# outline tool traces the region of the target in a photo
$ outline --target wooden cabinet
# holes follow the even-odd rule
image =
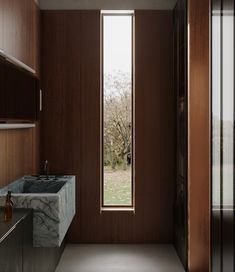
[[[4,60],[0,60],[0,121],[7,121],[11,120],[18,121],[36,121],[39,117],[39,82],[38,78],[27,72],[20,69],[14,65]]]
[[[6,222],[0,221],[0,272],[54,272],[64,249],[65,244],[63,240],[61,247],[53,247],[49,248],[45,247],[33,247],[33,210],[29,209],[14,209],[12,221]],[[0,208],[0,214],[2,215],[3,211]]]
[[[36,74],[39,78],[40,74],[40,10],[37,4],[33,1],[33,26],[34,24],[33,31],[33,40],[32,45],[34,49],[33,54],[33,58],[32,63],[33,61],[33,67],[36,72]]]
[[[33,223],[32,210],[24,210],[22,209],[18,211],[14,210],[12,221],[8,222],[1,222],[0,229],[0,271],[15,272],[32,272],[30,264],[30,260],[32,263],[32,258],[30,258],[30,251],[32,251],[32,235],[33,231],[32,229]]]
[[[13,57],[22,62],[33,69],[38,75],[39,67],[38,68],[39,53],[38,47],[39,41],[39,9],[37,5],[34,0],[0,0],[0,46],[4,51],[4,53]]]
[[[22,224],[19,224],[8,236],[0,245],[0,252],[1,258],[0,267],[0,271],[17,272],[23,272],[22,267]]]
[[[5,7],[4,5],[6,1],[7,0],[0,0],[0,50],[3,50],[3,39],[4,23],[3,17],[4,11],[4,7]]]
[[[33,217],[32,215],[26,217],[23,222],[23,229],[22,236],[23,238],[22,249],[23,268],[23,272],[33,272],[32,268],[33,266],[34,261],[33,256],[33,241],[32,237],[33,229]]]

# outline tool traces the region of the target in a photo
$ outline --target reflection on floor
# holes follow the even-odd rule
[[[66,247],[56,271],[57,272],[183,272],[184,270],[180,262],[172,245],[95,245],[86,244],[78,245],[68,244]]]

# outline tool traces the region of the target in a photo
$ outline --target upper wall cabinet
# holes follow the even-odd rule
[[[3,32],[4,28],[3,21],[4,21],[3,16],[4,12],[5,2],[8,2],[5,0],[0,0],[0,48],[1,52],[3,49]]]
[[[39,9],[37,5],[34,0],[0,0],[0,47],[4,52],[7,55],[14,58],[35,70],[36,74],[39,74]]]

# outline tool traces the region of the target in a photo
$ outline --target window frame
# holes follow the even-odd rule
[[[135,68],[135,34],[134,30],[135,26],[135,16],[134,11],[118,11],[101,11],[100,16],[100,53],[100,88],[101,92],[100,99],[100,106],[101,110],[100,117],[100,129],[101,127],[100,140],[101,153],[100,160],[101,164],[100,187],[100,208],[101,212],[104,211],[135,211],[135,149],[135,96],[135,82],[134,78]],[[105,205],[104,202],[104,143],[103,139],[104,131],[104,78],[104,47],[103,43],[104,35],[104,16],[131,16],[132,37],[131,38],[132,47],[131,58],[131,82],[131,114],[132,130],[131,153],[131,205]]]

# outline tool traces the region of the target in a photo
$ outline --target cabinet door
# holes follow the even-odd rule
[[[40,22],[40,13],[39,8],[35,1],[36,0],[24,0],[25,2],[25,25],[25,36],[24,45],[23,49],[26,50],[23,52],[25,61],[22,61],[36,71],[37,74],[39,71],[39,48],[40,40],[39,42]]]
[[[38,116],[38,104],[39,98],[38,81],[33,77],[29,75],[29,73],[16,69],[13,65],[5,64],[4,69],[4,86],[3,93],[5,101],[5,112],[6,118],[13,120],[36,120]]]
[[[4,22],[4,15],[3,17],[5,5],[6,0],[0,0],[0,50],[3,50],[3,38]]]
[[[26,0],[2,0],[5,1],[5,11],[3,15],[4,21],[3,45],[4,52],[14,57],[23,62],[26,62],[26,57],[24,53],[25,51],[24,46],[26,38],[26,24],[27,20],[26,15]]]
[[[34,31],[35,26],[34,17],[34,0],[23,0],[24,4],[23,11],[25,18],[22,18],[23,25],[24,31],[24,40],[22,40],[22,61],[29,66],[34,69],[35,68],[34,59],[35,46]]]
[[[5,240],[1,243],[0,244],[0,271],[15,272],[22,272],[22,228],[23,228],[22,224],[19,224]]]
[[[36,16],[37,8],[34,8],[36,4],[34,0],[0,0],[5,2],[5,8],[3,16],[4,23],[3,40],[3,48],[6,53],[14,57],[20,61],[27,65],[33,69],[35,69],[35,55],[37,51],[36,48],[38,40],[34,37],[37,32],[35,29],[40,26],[36,22]]]
[[[36,71],[36,74],[39,78],[40,74],[40,10],[37,3],[33,1],[32,0],[33,10],[33,22],[34,20],[33,29],[33,40],[31,43],[31,47],[32,45],[34,49],[33,56],[33,61],[32,59],[33,64],[32,68]]]
[[[23,272],[30,272],[34,271],[33,266],[33,212],[32,212],[24,219],[23,226]]]

